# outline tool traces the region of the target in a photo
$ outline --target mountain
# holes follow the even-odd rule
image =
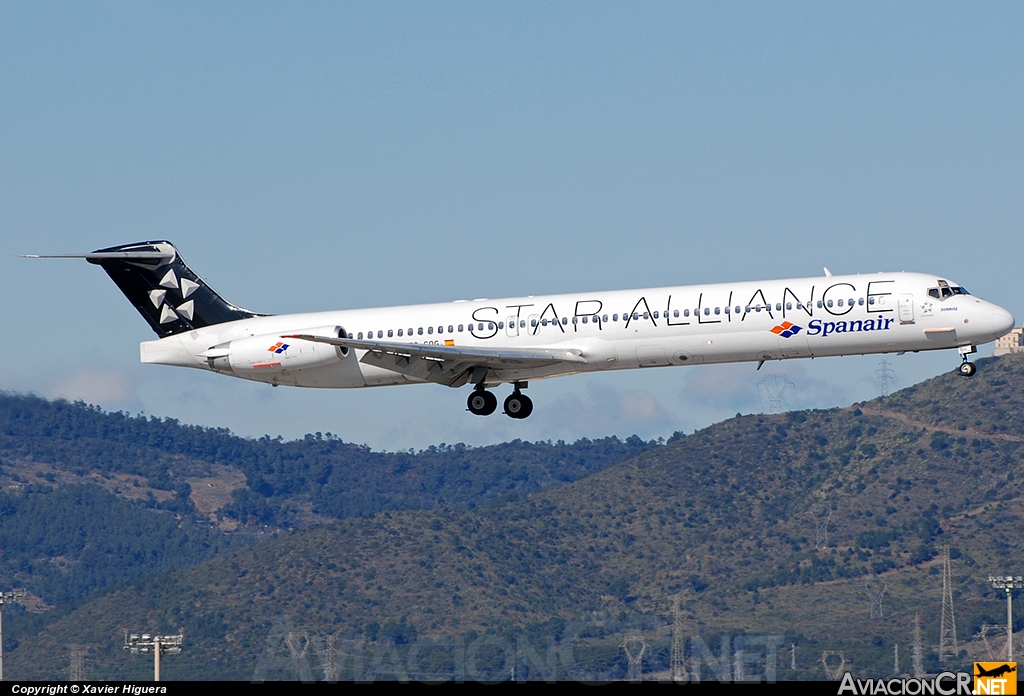
[[[983,643],[969,640],[986,624],[999,624],[1005,606],[984,580],[988,573],[1022,574],[1024,424],[1021,420],[1024,355],[981,361],[974,379],[943,375],[888,397],[841,409],[740,416],[639,454],[571,483],[474,509],[395,510],[308,527],[247,546],[175,572],[152,575],[87,602],[23,637],[8,658],[8,670],[19,678],[53,678],[65,668],[67,643],[90,644],[86,675],[123,678],[143,677],[149,664],[119,652],[120,627],[166,631],[185,626],[186,650],[163,663],[168,677],[241,679],[334,676],[353,678],[505,677],[517,668],[519,677],[610,678],[625,677],[630,658],[645,642],[643,670],[666,674],[670,664],[674,600],[690,658],[702,656],[703,673],[764,675],[768,655],[780,678],[824,678],[821,661],[826,650],[860,675],[888,676],[898,643],[904,672],[909,669],[914,617],[920,615],[926,666],[936,670],[944,549],[949,546],[960,654],[947,665],[961,665],[983,653]]]

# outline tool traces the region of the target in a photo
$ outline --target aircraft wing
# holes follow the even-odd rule
[[[472,379],[474,370],[480,369],[537,368],[563,363],[587,363],[579,350],[542,348],[503,348],[491,349],[352,339],[304,334],[291,334],[281,338],[299,339],[366,351],[360,361],[366,364],[378,366],[416,378],[456,387],[464,385]]]

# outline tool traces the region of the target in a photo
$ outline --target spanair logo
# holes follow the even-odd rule
[[[282,342],[279,342],[269,348],[268,351],[277,354],[281,354],[289,348],[289,345]]]
[[[1017,695],[1017,685],[1018,679],[1016,662],[974,662],[974,694],[981,695],[997,694],[1002,695]]]
[[[783,321],[782,323],[770,329],[771,332],[783,338],[789,338],[799,332],[804,328],[787,321]]]

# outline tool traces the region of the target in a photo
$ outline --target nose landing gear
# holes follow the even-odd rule
[[[962,357],[962,362],[958,369],[959,374],[964,377],[972,377],[976,372],[976,366],[969,362],[968,355],[977,351],[976,346],[962,346],[959,350]]]

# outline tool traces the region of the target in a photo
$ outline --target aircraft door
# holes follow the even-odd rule
[[[914,323],[914,301],[913,294],[909,293],[902,293],[899,298],[898,313],[901,324],[910,324]]]

